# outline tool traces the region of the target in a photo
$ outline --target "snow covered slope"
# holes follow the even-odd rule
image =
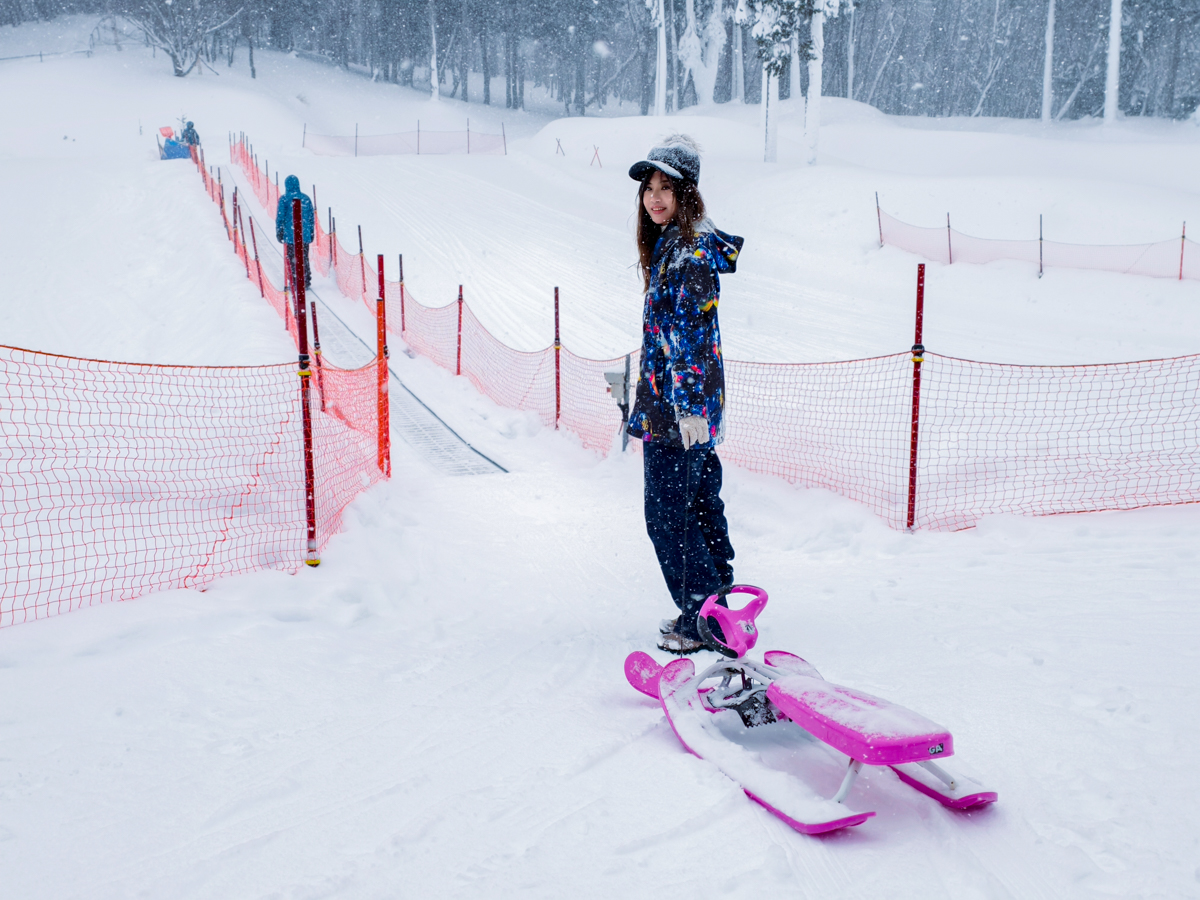
[[[858,829],[819,840],[793,834],[709,766],[684,754],[656,706],[626,686],[620,664],[631,649],[649,649],[658,618],[671,612],[641,519],[641,476],[635,456],[597,459],[522,415],[497,408],[426,361],[392,353],[404,381],[512,474],[450,478],[396,439],[393,480],[359,499],[317,570],[233,578],[199,591],[168,592],[0,631],[0,863],[6,897],[433,897],[1186,897],[1197,893],[1197,703],[1200,509],[1180,508],[1038,520],[1001,518],[961,534],[896,534],[849,501],[728,469],[726,494],[739,579],[764,585],[773,596],[759,645],[803,654],[829,678],[906,704],[951,728],[959,755],[1001,792],[1000,804],[974,815],[954,814],[874,773],[858,783],[880,815]],[[909,343],[913,257],[874,247],[873,190],[901,217],[934,225],[949,207],[963,231],[1009,236],[1043,210],[1075,240],[1146,240],[1200,215],[1196,182],[1164,187],[1164,173],[1197,150],[1196,129],[1125,123],[1111,137],[1083,125],[1040,131],[1023,123],[905,123],[832,102],[821,167],[795,166],[786,122],[778,168],[753,162],[751,110],[708,110],[709,119],[559,121],[443,101],[265,52],[255,82],[238,66],[180,81],[139,46],[78,56],[0,63],[0,176],[4,185],[3,341],[50,351],[177,362],[264,362],[294,357],[280,322],[246,283],[192,171],[153,159],[153,128],[187,113],[217,159],[227,130],[249,132],[259,152],[318,188],[342,225],[363,223],[368,252],[405,253],[407,279],[424,302],[449,301],[461,280],[486,322],[512,343],[538,347],[549,341],[551,287],[564,287],[566,341],[576,350],[606,355],[633,345],[640,315],[628,233],[633,190],[623,170],[652,138],[683,123],[710,147],[702,181],[718,222],[749,237],[742,270],[725,284],[722,313],[731,356],[805,360],[894,350]],[[999,266],[932,268],[926,343],[944,353],[1044,362],[1125,359],[1198,350],[1195,284]],[[300,130],[401,130],[411,118],[450,127],[469,112],[475,129],[503,121],[514,139],[509,158],[319,159],[298,148]],[[0,31],[0,48],[33,41],[25,27]],[[335,308],[368,336],[364,310]],[[937,154],[954,166],[944,177],[929,170]],[[109,216],[98,228],[72,210]],[[596,144],[606,168],[586,165]]]

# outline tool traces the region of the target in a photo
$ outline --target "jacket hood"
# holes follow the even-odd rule
[[[285,180],[285,192],[291,194],[298,194],[300,191],[300,183],[298,177],[293,175],[288,175]]]
[[[716,228],[710,219],[706,218],[694,224],[695,240],[693,254],[707,256],[718,273],[731,274],[736,272],[737,260],[744,242],[744,238],[726,233]],[[654,256],[656,258],[679,239],[679,230],[677,225],[671,224],[661,236],[656,246]]]
[[[739,254],[744,242],[744,238],[723,232],[715,228],[710,220],[706,219],[696,228],[697,238],[697,247],[706,251],[719,273],[735,273]]]

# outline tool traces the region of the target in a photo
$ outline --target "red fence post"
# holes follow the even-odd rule
[[[315,481],[312,428],[310,402],[310,380],[311,375],[307,336],[304,280],[303,226],[301,201],[297,198],[293,203],[293,236],[302,238],[293,242],[294,287],[297,305],[297,331],[299,355],[299,373],[301,381],[302,427],[303,434],[307,537],[307,565],[316,566],[320,563],[317,552],[315,497]]]
[[[385,478],[390,478],[390,430],[388,388],[388,351],[386,339],[386,316],[384,262],[383,254],[379,254],[377,260],[378,268],[379,296],[377,302],[377,399],[378,465]]]
[[[261,265],[257,249],[256,234],[254,228],[254,221],[252,217],[250,227],[254,252],[255,254],[256,268],[260,290],[260,294],[265,300],[265,290],[261,270]]]
[[[914,531],[915,523],[917,479],[917,466],[921,364],[924,358],[924,348],[922,343],[924,287],[925,281],[925,264],[918,264],[916,317],[915,322],[915,338],[912,350],[913,374],[909,474],[906,528]]]
[[[399,256],[399,280],[400,300],[401,322],[401,334],[403,335],[406,329],[405,308],[405,287],[403,269],[403,257],[401,253]]]
[[[462,286],[460,283],[457,303],[458,309],[457,342],[456,369],[456,375],[461,375],[462,335],[463,303],[463,291]]]
[[[313,300],[309,311],[311,316],[313,337],[313,356],[315,360],[317,385],[322,413],[326,412],[326,406],[323,388],[323,362],[319,339],[318,317],[316,300]]]
[[[359,253],[360,259],[360,271],[362,283],[362,300],[367,303],[367,288],[365,278],[365,257],[364,253],[361,229],[361,224],[358,227],[358,237],[360,249]]]
[[[879,235],[880,247],[882,248],[884,244],[882,229],[881,213],[878,194],[876,190],[875,195],[877,211],[877,220]]]
[[[239,205],[238,214],[238,219],[241,238],[242,255],[245,266],[247,279],[250,280],[249,264],[249,258],[248,248],[244,239],[245,233],[245,226],[241,208]]]
[[[1186,245],[1186,221],[1184,221],[1181,236],[1181,250],[1179,276],[1179,280],[1183,281],[1184,261],[1184,253]]]
[[[223,184],[220,179],[220,171],[218,168],[218,181],[219,209],[227,234],[227,239],[232,239],[230,232],[230,227],[225,208],[224,193]]]
[[[558,430],[561,413],[561,352],[560,329],[559,300],[559,289],[556,285],[554,289],[554,343],[555,365],[555,400],[556,404],[555,425],[555,430]]]

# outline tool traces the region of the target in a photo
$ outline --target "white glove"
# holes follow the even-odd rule
[[[685,450],[689,449],[694,445],[706,443],[710,440],[709,425],[707,418],[696,416],[686,416],[679,420],[678,424],[682,443]]]

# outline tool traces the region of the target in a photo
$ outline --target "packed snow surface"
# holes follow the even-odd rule
[[[396,434],[393,480],[361,497],[315,571],[267,572],[81,611],[0,631],[0,862],[6,898],[439,897],[1185,897],[1200,894],[1198,557],[1200,509],[1185,507],[1045,519],[992,518],[960,534],[896,533],[849,500],[727,468],[725,493],[739,579],[771,591],[758,648],[798,652],[831,680],[895,701],[949,727],[960,759],[1001,797],[981,813],[952,813],[873,774],[856,785],[853,806],[879,812],[863,826],[818,839],[797,835],[678,744],[657,705],[625,684],[621,663],[633,649],[652,650],[658,618],[673,614],[642,523],[640,460],[617,453],[602,461],[524,415],[494,407],[465,382],[393,350],[394,369],[460,433],[510,473],[448,477]],[[798,112],[784,108],[779,165],[757,162],[756,108],[714,106],[664,120],[635,117],[567,119],[445,100],[267,51],[251,81],[244,56],[183,80],[136,42],[79,53],[0,62],[3,342],[49,352],[149,362],[244,364],[295,358],[281,323],[248,284],[192,168],[156,159],[154,131],[186,114],[223,170],[227,133],[247,132],[261,160],[316,187],[323,217],[331,204],[344,240],[361,223],[367,253],[404,254],[407,283],[425,304],[450,303],[459,285],[488,328],[523,350],[550,343],[553,286],[562,289],[564,342],[578,353],[609,357],[637,345],[641,314],[632,243],[634,188],[624,170],[663,134],[686,129],[706,150],[700,183],[717,226],[747,238],[738,273],[723,282],[722,323],[729,357],[785,362],[893,353],[911,344],[915,257],[877,244],[873,192],[899,218],[994,237],[1034,237],[1039,212],[1055,240],[1116,243],[1162,239],[1200,216],[1200,128],[1186,124],[900,120],[845,101],[827,100],[819,166],[800,165]],[[945,354],[1011,362],[1098,362],[1200,351],[1196,283],[1008,265],[929,267],[925,345]],[[340,134],[465,127],[507,132],[507,157],[320,158],[299,147],[303,130]],[[0,31],[0,57],[83,48],[94,20],[68,19]],[[318,282],[322,303],[368,337],[368,317]]]

